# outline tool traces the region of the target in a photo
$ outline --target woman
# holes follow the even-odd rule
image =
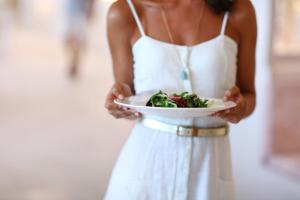
[[[256,33],[256,19],[253,7],[249,0],[119,0],[111,6],[108,16],[108,37],[112,55],[115,83],[107,96],[106,107],[111,115],[116,118],[139,119],[125,145],[114,168],[105,197],[106,200],[208,200],[229,200],[234,199],[233,182],[231,171],[230,146],[226,127],[227,123],[237,123],[251,114],[255,106],[255,89],[254,85],[255,63]],[[222,98],[237,102],[237,107],[228,110],[216,113],[212,116],[195,118],[168,118],[153,116],[144,116],[113,104],[114,99],[159,90],[171,92],[191,91],[206,97]],[[183,132],[174,129],[182,126],[189,127],[187,132],[193,129],[193,136],[180,136]],[[203,135],[208,129],[212,131],[209,137]]]

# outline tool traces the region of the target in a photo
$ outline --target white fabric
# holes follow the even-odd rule
[[[231,169],[229,136],[219,137],[180,137],[175,134],[167,134],[157,130],[148,128],[137,122],[120,154],[117,162],[113,170],[106,195],[104,200],[234,200],[234,191]],[[235,85],[237,65],[237,45],[232,39],[225,35],[220,26],[220,35],[211,40],[194,45],[189,59],[186,58],[188,46],[182,45],[176,45],[181,55],[190,65],[194,91],[201,96],[217,98],[222,98],[226,90]],[[154,39],[144,34],[133,46],[132,51],[134,59],[134,84],[137,95],[162,90],[169,93],[186,91],[186,89],[180,77],[182,67],[172,44]],[[189,118],[167,118],[152,116],[145,116],[173,124],[190,125],[205,127],[213,127],[223,125],[227,122],[215,117]],[[223,26],[225,31],[227,17],[224,17]]]

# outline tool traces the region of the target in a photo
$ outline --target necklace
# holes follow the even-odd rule
[[[164,9],[162,5],[162,0],[160,0],[160,6],[161,16],[163,20],[164,24],[168,34],[169,39],[173,45],[174,48],[180,63],[182,65],[183,69],[180,75],[181,80],[185,83],[187,83],[188,87],[191,92],[193,91],[191,77],[191,75],[189,67],[189,59],[192,51],[193,45],[187,45],[187,61],[185,62],[180,54],[177,46],[175,43],[174,37],[173,37],[169,23]],[[203,11],[204,9],[203,0],[200,2],[202,3],[201,10],[194,34],[194,41],[195,41],[197,36],[198,36],[199,29],[203,15],[204,12]]]

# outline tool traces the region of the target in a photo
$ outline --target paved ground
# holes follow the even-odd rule
[[[11,46],[5,57],[0,57],[0,185],[0,200],[99,200],[104,193],[113,164],[129,132],[131,123],[121,120],[117,121],[107,115],[103,107],[105,94],[112,82],[112,73],[103,30],[104,24],[101,20],[96,21],[96,25],[91,32],[91,44],[88,51],[80,79],[76,81],[68,80],[65,73],[63,53],[60,42],[51,29],[44,25],[33,23],[18,24],[9,31]],[[258,83],[259,93],[259,102],[257,110],[253,116],[239,125],[232,127],[232,133],[231,137],[233,157],[233,163],[237,185],[237,200],[293,200],[300,199],[300,187],[299,182],[290,179],[265,167],[262,163],[266,143],[267,129],[265,125],[268,116],[266,110],[267,105],[266,96],[267,85],[266,76],[259,73]]]

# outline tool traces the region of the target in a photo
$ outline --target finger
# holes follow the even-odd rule
[[[216,112],[210,115],[210,116],[217,117],[220,115],[222,115],[222,111],[217,111],[219,112]]]
[[[131,110],[130,109],[130,108],[122,106],[121,105],[121,109],[125,111]]]
[[[235,102],[236,106],[232,108],[230,108],[231,112],[238,110],[242,107],[243,107],[244,101],[244,99],[242,95],[241,94],[236,97],[229,99],[234,102]]]
[[[227,121],[231,122],[231,119],[234,117],[232,115],[223,113],[221,113],[217,116],[220,118],[226,121]]]
[[[223,118],[225,120],[231,123],[237,124],[240,120],[240,119],[234,116],[227,116]]]
[[[109,110],[118,110],[122,111],[127,110],[122,106],[117,104],[113,101],[109,101],[105,104],[105,108]]]
[[[232,99],[240,94],[240,89],[236,86],[233,87],[225,92],[224,99],[224,101],[229,101],[227,100]]]
[[[216,113],[212,113],[210,116],[214,117],[218,115],[219,112],[214,112]]]
[[[228,113],[222,112],[224,113],[219,114],[219,117],[225,119],[227,119],[235,115],[232,113]]]
[[[120,99],[124,99],[124,97],[127,97],[132,95],[131,89],[128,84],[124,83],[116,83],[114,88],[116,88],[118,94],[117,95],[118,98]]]
[[[117,119],[126,117],[127,115],[128,117],[128,114],[124,114],[123,112],[116,110],[112,111],[109,111],[109,112],[113,117]]]
[[[216,113],[212,116],[217,117],[221,117],[221,118],[225,116],[225,113],[221,111]]]
[[[242,95],[240,95],[236,97],[235,102],[237,105],[241,105],[243,103],[244,99]]]
[[[228,114],[230,111],[230,109],[225,110],[219,111],[213,114],[213,116],[220,116],[226,114]]]
[[[105,108],[108,110],[113,110],[120,109],[118,105],[113,102],[109,101],[107,101],[105,105]]]
[[[121,89],[118,85],[116,85],[111,89],[111,93],[116,97],[114,98],[124,99],[124,96]]]
[[[239,87],[236,86],[232,87],[229,91],[229,95],[234,96],[238,95],[240,92],[240,91]]]
[[[138,112],[135,112],[135,116],[140,117],[142,116],[142,114]]]
[[[130,110],[114,109],[115,110],[111,110],[108,112],[116,118],[123,118],[130,115],[134,115],[138,117],[139,116],[138,113],[134,112]]]
[[[107,104],[113,103],[114,105],[114,101],[117,97],[118,98],[119,93],[117,89],[113,87],[112,87],[108,94],[107,94],[106,99],[106,103]],[[105,105],[105,106],[106,107],[107,105]]]
[[[142,116],[141,115],[141,113],[139,113],[133,110],[125,110],[127,111],[122,111],[129,115],[134,115],[138,117]]]
[[[128,111],[133,113],[137,112],[136,111],[130,108],[124,106],[120,106],[120,109],[124,111]]]
[[[134,115],[130,115],[130,116],[124,118],[130,120],[134,120],[138,118],[138,117]]]
[[[239,112],[235,109],[232,110],[228,113],[224,112],[220,113],[218,117],[222,118],[224,120],[228,121],[228,122],[236,124],[237,123],[242,119],[240,116]]]
[[[122,94],[127,97],[127,96],[131,96],[132,94],[131,89],[127,84],[123,83],[122,85],[121,83],[120,89]]]
[[[113,102],[116,97],[112,92],[111,90],[110,90],[106,97],[106,102],[105,100],[106,104],[110,103],[114,103]]]
[[[118,114],[118,118],[135,119],[139,117],[141,116],[137,113],[129,112],[124,112],[122,113],[119,115]]]
[[[129,115],[131,116],[126,117],[126,119],[133,120],[137,119],[141,117],[141,114],[140,113],[136,113],[133,115]]]
[[[232,115],[236,115],[236,110],[235,108],[231,108],[229,109],[225,109],[227,110],[220,111],[214,114],[213,116],[218,117],[225,118]]]

